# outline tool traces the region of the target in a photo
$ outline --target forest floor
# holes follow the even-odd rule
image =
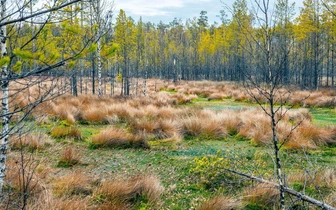
[[[149,138],[146,147],[138,147],[121,145],[117,146],[98,146],[93,143],[93,138],[105,130],[111,128],[111,123],[103,122],[91,122],[80,120],[71,123],[57,117],[51,117],[46,121],[36,125],[35,132],[41,132],[47,135],[41,147],[36,146],[13,147],[9,155],[9,170],[19,171],[17,163],[23,153],[27,157],[33,153],[34,161],[39,163],[33,170],[39,182],[38,191],[32,189],[28,209],[46,209],[49,205],[56,209],[74,209],[78,208],[91,209],[273,209],[278,205],[277,196],[277,189],[249,181],[226,171],[226,167],[270,180],[274,180],[274,168],[272,147],[266,144],[256,144],[248,138],[240,135],[235,132],[214,138],[203,135],[184,134],[177,142],[168,139]],[[336,173],[335,167],[336,157],[336,144],[332,143],[313,148],[295,149],[284,147],[281,151],[281,159],[288,186],[315,198],[335,205]],[[174,104],[173,109],[189,109],[206,110],[216,113],[225,110],[235,111],[248,110],[260,110],[259,106],[248,102],[237,101],[231,98],[216,100],[210,100],[206,97],[199,97],[188,100],[188,103]],[[312,117],[312,124],[321,128],[331,128],[336,125],[336,115],[334,107],[314,107],[307,109]],[[76,128],[77,134],[54,135],[53,130],[59,126]],[[8,185],[13,187],[13,191],[18,190],[18,182],[14,175],[8,178]],[[132,124],[119,121],[112,126],[129,129]],[[295,198],[287,198],[287,203],[292,206],[309,205],[296,202]],[[139,188],[140,183],[146,182],[133,177],[146,177],[151,180],[144,179],[150,183]],[[123,188],[113,182],[129,184]],[[104,183],[110,184],[111,189],[105,190]],[[45,195],[48,201],[39,201],[46,198],[40,195],[47,191]],[[20,196],[12,194],[14,198],[20,200]],[[134,179],[138,180],[134,184],[130,184]],[[74,182],[73,178],[83,183]],[[110,191],[123,191],[111,193]],[[173,95],[178,93],[169,92]]]

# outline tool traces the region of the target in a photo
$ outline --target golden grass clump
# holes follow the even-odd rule
[[[336,143],[336,129],[332,127],[321,127],[315,126],[309,123],[302,123],[294,132],[294,136],[293,138],[298,141],[299,140],[300,142],[300,139],[307,141],[307,145],[312,144],[318,146],[322,146],[331,145]]]
[[[63,151],[59,161],[58,163],[58,167],[70,167],[75,165],[79,163],[81,158],[79,153],[77,152],[79,151],[75,151],[70,147],[66,147]]]
[[[204,124],[205,120],[202,122],[202,121],[199,117],[195,116],[189,116],[191,117],[187,117],[181,120],[182,127],[182,131],[184,136],[198,136],[201,134],[202,128],[202,124],[203,122]]]
[[[50,133],[51,137],[56,138],[63,138],[68,137],[80,140],[82,137],[81,132],[77,127],[73,126],[65,126],[61,125],[53,128]]]
[[[102,131],[98,134],[92,137],[92,145],[100,147],[100,146],[111,147],[132,147],[145,148],[149,148],[148,144],[147,139],[137,136],[135,136],[129,133],[124,129],[115,127],[111,127]]]
[[[284,118],[285,120],[290,121],[294,123],[299,123],[304,121],[308,121],[310,122],[312,121],[312,117],[311,114],[308,109],[303,108],[299,108],[301,109],[293,110],[288,111]]]
[[[60,120],[65,120],[70,123],[75,123],[78,117],[79,112],[78,108],[69,103],[65,101],[65,102],[57,104],[53,102],[52,109],[49,113],[53,116],[57,116]]]
[[[72,173],[55,179],[52,184],[53,193],[57,196],[59,197],[63,196],[67,197],[77,195],[91,195],[92,191],[91,186],[92,180],[93,179],[82,172],[77,171]]]
[[[302,189],[298,189],[296,190],[301,190],[305,187],[316,188],[323,188],[332,190],[335,189],[336,185],[336,173],[335,169],[331,168],[325,168],[325,169],[314,171],[309,172],[305,171],[301,171],[289,174],[288,177],[288,182],[293,185],[301,186]]]
[[[234,210],[238,209],[242,206],[241,202],[231,198],[224,196],[218,196],[216,197],[211,199],[203,203],[198,209],[199,210]]]
[[[263,183],[259,184],[255,186],[247,188],[243,191],[243,201],[244,201],[251,204],[256,204],[260,206],[267,207],[272,207],[275,209],[277,209],[279,205],[279,197],[280,199],[279,193],[279,189],[275,186]]]
[[[70,210],[68,209],[74,210],[91,209],[94,207],[90,202],[89,198],[88,197],[84,198],[79,196],[65,197],[56,197],[52,194],[51,190],[46,189],[41,193],[34,197],[29,199],[26,208],[28,210],[43,210],[47,209],[62,210]]]
[[[90,206],[88,199],[84,199],[80,197],[81,198],[71,199],[65,199],[59,198],[54,200],[53,205],[50,205],[50,209],[65,210],[77,210],[88,209]],[[47,209],[45,206],[44,207],[44,209]],[[35,209],[36,210],[40,208]],[[41,210],[43,209],[42,207]]]
[[[240,117],[242,120],[243,118],[241,127],[238,133],[239,136],[244,138],[251,139],[251,143],[257,145],[263,145],[270,142],[272,137],[270,123],[270,119],[261,111],[251,110],[247,110],[245,111],[240,112]]]
[[[56,126],[58,127],[54,127],[51,131],[50,133],[51,137],[56,138],[62,138],[66,137],[69,133],[69,129],[68,127],[60,126]]]
[[[222,99],[226,96],[222,93],[213,93],[209,95],[208,100],[208,101],[215,100],[224,100]]]
[[[156,138],[161,139],[173,139],[178,141],[182,139],[180,125],[178,122],[170,119],[166,120],[160,120],[159,123],[159,128],[156,132],[155,134]]]
[[[48,135],[40,132],[35,132],[37,133],[28,133],[24,135],[20,136],[12,136],[10,140],[10,148],[13,149],[19,149],[23,147],[26,147],[31,150],[40,150],[44,148],[47,145],[51,144],[52,141]]]
[[[117,180],[105,181],[96,189],[94,193],[94,197],[103,201],[103,203],[110,205],[110,206],[123,204],[130,205],[135,204],[139,199],[144,198],[150,203],[154,203],[158,201],[164,189],[161,184],[158,178],[154,176],[150,175],[138,175],[126,180]]]
[[[218,116],[219,119],[224,128],[227,130],[228,135],[234,136],[234,135],[238,134],[243,124],[242,120],[239,115],[232,111],[222,111]]]
[[[89,122],[100,123],[105,122],[106,118],[107,112],[104,107],[95,106],[97,107],[92,106],[90,107],[86,107],[86,109],[85,110],[81,110],[80,117],[81,120]]]

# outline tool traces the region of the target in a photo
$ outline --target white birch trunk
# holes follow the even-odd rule
[[[101,25],[100,8],[100,0],[97,0],[97,20],[98,24],[97,41],[97,62],[98,80],[98,97],[101,97],[102,95],[102,71],[101,54],[101,38],[100,40],[101,32]]]
[[[1,136],[0,155],[0,187],[1,197],[3,194],[3,189],[6,167],[6,162],[8,146],[8,137],[10,120],[9,117],[9,106],[8,102],[9,88],[9,82],[8,77],[9,75],[7,63],[1,67],[2,72],[1,73],[1,78],[3,81],[1,82],[2,100],[2,114],[3,118],[2,121],[3,124]],[[6,26],[2,26],[0,29],[0,38],[1,58],[2,58],[7,55],[6,42],[6,37],[7,35],[6,30]],[[1,0],[1,20],[4,20],[6,9],[6,0]]]

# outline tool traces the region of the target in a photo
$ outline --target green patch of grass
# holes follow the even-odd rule
[[[81,125],[77,127],[80,129],[84,140],[86,140],[92,137],[92,135],[98,134],[102,129],[106,128],[106,126],[104,125]]]
[[[268,208],[262,205],[254,203],[249,203],[251,204],[247,204],[244,208],[244,210],[268,210],[272,208]]]
[[[247,108],[249,109],[253,108],[257,108],[258,106],[259,105],[245,102],[239,102],[232,100],[234,99],[215,100],[208,101],[208,99],[206,98],[198,98],[191,101],[194,102],[188,105],[189,106],[201,107],[214,110],[221,110],[225,109],[234,110],[239,110]]]
[[[335,109],[325,108],[312,108],[314,109],[310,109],[310,111],[313,117],[313,121],[315,124],[323,126],[336,125],[336,114]]]

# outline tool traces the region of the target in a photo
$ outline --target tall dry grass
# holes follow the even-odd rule
[[[161,184],[158,178],[151,175],[145,174],[143,175],[137,175],[126,180],[113,180],[102,182],[100,186],[95,190],[94,195],[97,199],[101,199],[103,206],[130,206],[137,202],[140,198],[147,198],[148,202],[154,204],[159,201],[161,195],[164,189]]]
[[[19,136],[17,135],[11,136],[9,141],[10,145],[10,148],[15,150],[16,149],[20,149],[24,147],[26,147],[30,150],[41,150],[48,145],[49,145],[53,142],[52,141],[48,135],[44,133],[40,132],[35,132],[33,133],[27,133],[23,135]]]
[[[277,209],[279,208],[279,199],[280,197],[278,188],[272,185],[261,183],[251,187],[244,189],[243,194],[243,201],[244,201],[251,204],[256,204],[262,208],[266,208]]]
[[[235,199],[223,196],[218,196],[216,197],[211,199],[203,203],[198,209],[199,210],[234,210],[239,209],[242,207],[242,203],[239,201]]]
[[[135,136],[126,131],[125,129],[121,128],[113,127],[108,128],[102,131],[98,134],[92,137],[92,141],[91,142],[94,146],[103,147],[130,147],[145,148],[149,148],[148,144],[147,139],[145,139],[140,136]]]
[[[75,165],[79,163],[80,163],[81,156],[79,152],[75,150],[71,147],[67,147],[65,148],[64,148],[61,156],[57,165],[60,167],[70,167]]]
[[[325,168],[319,170],[317,169],[313,171],[303,171],[293,172],[288,175],[288,182],[291,184],[300,183],[303,189],[304,188],[311,187],[316,189],[321,188],[328,189],[333,192],[336,186],[336,170],[333,168]]]
[[[271,142],[272,134],[269,117],[259,110],[247,110],[235,111],[229,110],[217,111],[204,110],[197,108],[175,106],[176,104],[187,103],[192,98],[200,96],[228,98],[232,97],[236,100],[241,94],[247,102],[252,100],[240,86],[234,83],[201,81],[197,82],[192,81],[173,84],[164,83],[163,88],[178,91],[177,95],[165,92],[154,92],[156,86],[160,86],[157,80],[148,85],[153,89],[146,97],[111,97],[105,96],[101,98],[91,95],[75,97],[67,95],[61,97],[53,102],[51,114],[60,119],[73,123],[78,121],[88,123],[100,123],[114,125],[123,124],[130,130],[123,132],[116,130],[109,131],[111,135],[106,131],[94,137],[92,141],[100,145],[129,145],[133,143],[138,143],[146,145],[145,141],[155,139],[159,140],[170,139],[179,140],[187,136],[191,136],[203,139],[220,139],[230,136],[237,136],[242,139],[248,139],[255,145],[265,145]],[[335,137],[335,128],[321,128],[311,123],[312,117],[307,109],[287,110],[283,108],[277,113],[276,118],[282,118],[277,127],[278,138],[280,142],[285,141],[285,146],[291,149],[313,149],[319,146],[333,144]],[[314,100],[320,100],[321,94],[317,92],[313,94],[306,91],[290,92],[284,89],[278,89],[277,94],[282,97],[290,96],[288,102],[294,104],[299,103],[309,96]],[[265,102],[265,98],[255,89],[252,90],[261,102]],[[334,94],[324,90],[323,94],[327,97],[334,97]],[[294,132],[291,130],[298,124],[302,124]],[[111,136],[109,141],[107,136]]]
[[[59,197],[70,197],[76,195],[85,195],[83,196],[91,195],[93,191],[92,186],[92,180],[94,180],[83,172],[77,171],[74,172],[55,179],[52,183],[52,188],[54,195],[58,196]]]

